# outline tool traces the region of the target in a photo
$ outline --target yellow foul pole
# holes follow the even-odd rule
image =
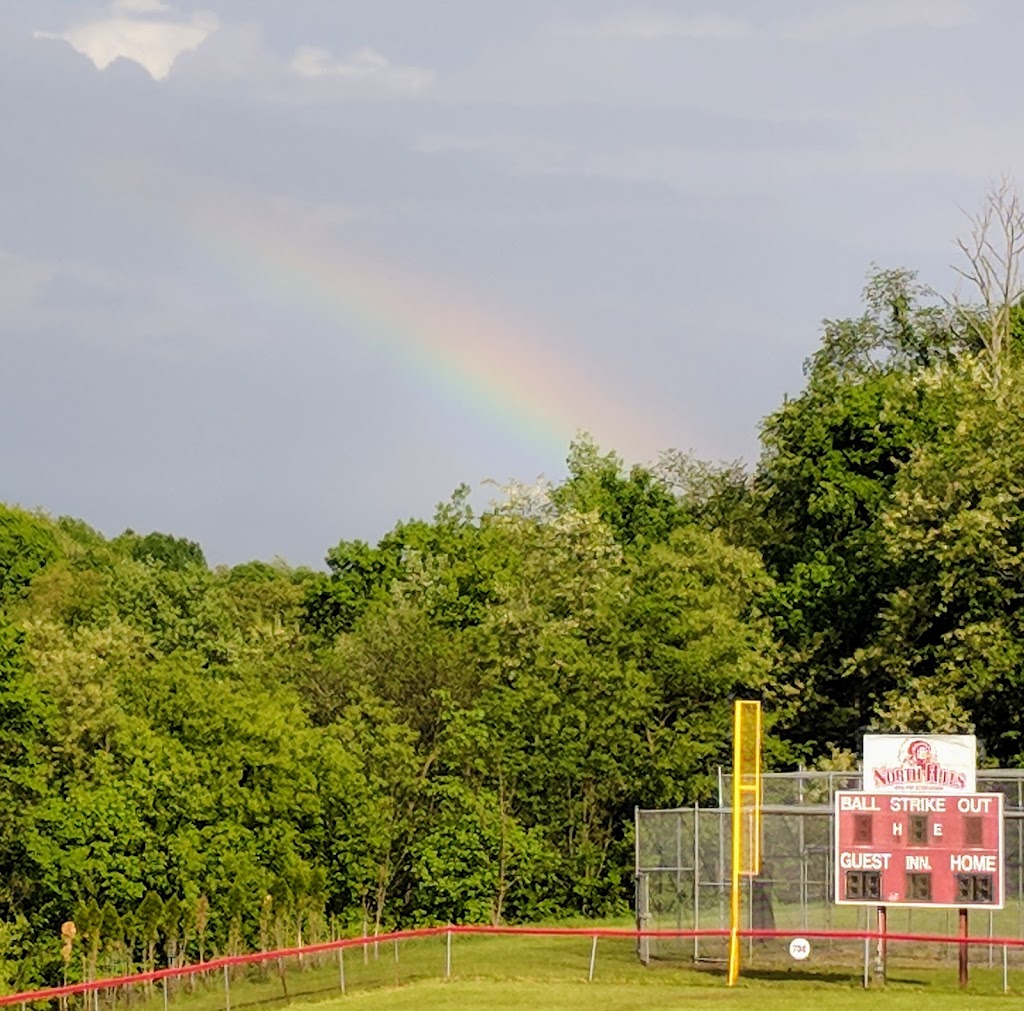
[[[760,701],[737,701],[734,705],[733,738],[734,747],[732,789],[732,841],[730,927],[727,984],[734,986],[740,975],[741,877],[759,875],[761,866],[761,814],[762,792],[761,759],[762,714]]]

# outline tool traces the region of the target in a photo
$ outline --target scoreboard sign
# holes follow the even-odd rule
[[[851,791],[836,792],[835,898],[839,904],[1003,908],[1003,794],[951,793],[930,795]]]
[[[866,735],[863,740],[863,789],[903,794],[916,793],[974,793],[976,789],[976,738],[971,735]]]

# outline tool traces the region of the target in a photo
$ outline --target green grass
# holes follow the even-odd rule
[[[310,1005],[311,1011],[425,1011],[520,1011],[524,1009],[562,1011],[659,1011],[678,1008],[753,1009],[760,1011],[791,1011],[802,1008],[826,1008],[830,1011],[882,1008],[894,1011],[921,1011],[921,992],[872,992],[813,988],[767,991],[763,989],[727,990],[723,987],[652,986],[624,983],[567,983],[458,981],[447,983],[431,980],[396,990],[371,992]],[[968,996],[957,993],[928,998],[928,1011],[958,1011],[963,1008],[1018,1008],[1020,999]]]
[[[755,1008],[759,1011],[798,1008],[859,1009],[877,1008],[912,1011],[1019,1007],[1024,986],[1024,966],[1010,968],[1011,995],[1002,994],[1001,956],[997,953],[998,968],[988,968],[987,953],[977,952],[968,993],[957,990],[955,963],[892,958],[887,986],[866,991],[862,987],[862,948],[817,946],[806,964],[791,962],[782,943],[759,946],[737,989],[726,989],[720,964],[696,968],[685,959],[653,961],[647,968],[637,962],[633,940],[598,940],[595,981],[587,982],[591,938],[481,937],[453,936],[452,977],[444,980],[445,944],[443,936],[400,943],[397,962],[393,945],[387,942],[365,952],[349,949],[344,958],[347,995],[339,996],[339,967],[334,954],[289,965],[283,982],[276,966],[237,974],[230,981],[231,1011],[273,1011],[287,1006],[319,1011],[402,1009],[538,1009],[602,1011],[673,1008]],[[191,991],[183,983],[171,992],[171,1011],[224,1011],[223,977],[217,973]],[[159,990],[149,1005],[134,1004],[143,1011],[163,1011]]]

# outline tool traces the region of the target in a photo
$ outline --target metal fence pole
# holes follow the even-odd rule
[[[678,930],[683,930],[683,899],[681,891],[683,850],[682,841],[682,810],[675,812],[675,841],[676,845],[675,868],[676,926]]]
[[[230,995],[229,966],[225,963],[224,970],[225,1004],[226,1011],[231,1011]]]
[[[1024,936],[1024,819],[1018,818],[1017,823],[1017,937]],[[1021,784],[1017,784],[1017,790],[1018,798],[1021,793]],[[1024,808],[1024,802],[1020,805]]]
[[[593,937],[590,958],[588,978],[588,982],[592,981],[594,976],[596,956],[598,940],[598,936],[596,933]]]
[[[748,914],[748,929],[753,930],[754,926],[753,919],[754,910],[753,893],[753,877],[750,875],[744,875],[746,886]],[[751,934],[748,938],[748,959],[752,961],[754,952],[754,939]]]
[[[1005,944],[1003,947],[1003,991],[1004,993],[1008,992],[1008,970],[1007,947]]]
[[[344,948],[339,946],[338,951],[339,986],[343,996],[346,992],[346,984],[344,958]]]
[[[799,882],[798,886],[802,928],[806,930],[808,926],[808,905],[807,882],[806,837],[805,823],[806,815],[801,812],[798,816],[799,820],[798,824],[799,866]],[[803,775],[798,780],[798,802],[802,809],[805,800]],[[800,773],[804,772],[801,766]]]
[[[446,978],[450,978],[451,974],[452,954],[452,931],[448,930],[446,933],[446,952],[445,975]]]
[[[694,807],[694,828],[693,832],[694,848],[693,858],[694,862],[694,930],[699,932],[700,926],[700,875],[699,824],[699,807],[695,802]],[[699,937],[695,934],[693,942],[694,950],[694,962],[699,961]]]
[[[725,851],[725,834],[726,830],[724,809],[720,805],[718,821],[719,853],[718,873],[717,877],[719,897],[719,928],[724,927],[725,919],[725,892],[726,888]],[[719,770],[720,788],[721,792],[721,766]]]
[[[641,851],[640,828],[641,821],[640,814],[640,807],[634,806],[634,824],[635,828],[634,839],[634,854],[635,874],[639,874],[640,870],[640,857]]]
[[[165,977],[162,981],[162,990],[164,1011],[168,1011],[168,986],[169,980]]]

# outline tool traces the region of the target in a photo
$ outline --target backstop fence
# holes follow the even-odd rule
[[[750,931],[779,930],[793,936],[810,932],[877,931],[877,910],[871,907],[834,905],[834,799],[836,791],[861,789],[860,772],[803,772],[763,774],[763,842],[761,875],[743,879],[743,925],[747,933],[744,954],[747,964],[770,963],[785,954],[781,940],[751,936]],[[694,930],[695,936],[684,938],[645,937],[637,942],[641,961],[670,959],[715,962],[726,958],[726,942],[719,936],[702,936],[704,931],[728,930],[730,896],[731,776],[720,772],[718,806],[636,811],[636,913],[638,930]],[[977,790],[1004,794],[1005,906],[1002,910],[975,910],[969,924],[972,936],[1024,939],[1024,770],[978,770]],[[888,910],[887,932],[954,936],[958,930],[956,909],[895,908]],[[924,943],[900,945],[900,958],[957,961],[958,945]],[[971,945],[971,963],[994,966],[1004,956],[995,943]],[[839,936],[821,940],[839,962],[858,957],[855,943]],[[1024,965],[1024,948],[1012,947],[1007,955],[1015,965]]]

